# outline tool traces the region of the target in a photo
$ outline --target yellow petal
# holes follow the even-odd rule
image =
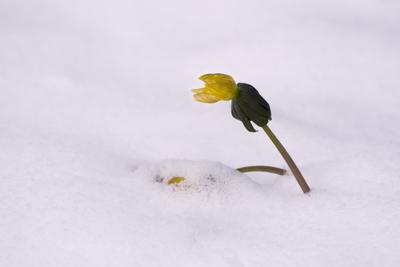
[[[227,82],[236,84],[234,80],[230,75],[219,73],[213,73],[215,74],[209,73],[211,74],[205,74],[199,77],[199,79],[206,83],[211,83],[221,81],[225,81]]]
[[[193,96],[196,101],[197,101],[205,103],[213,103],[217,102],[221,99],[213,95],[204,93],[200,93],[193,95]]]
[[[205,89],[206,88],[201,88],[199,89],[192,89],[192,92],[195,93],[203,93]]]
[[[237,95],[238,91],[236,83],[232,77],[226,74],[218,73],[213,74],[206,74],[199,77],[199,79],[206,83],[204,90],[204,93],[212,94],[220,100],[231,100]]]

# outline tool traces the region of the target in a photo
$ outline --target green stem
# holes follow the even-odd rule
[[[286,172],[286,170],[280,168],[269,166],[263,166],[257,165],[259,166],[250,166],[242,167],[237,169],[238,171],[243,173],[248,172],[267,172],[274,173],[280,175],[284,175]]]
[[[306,193],[310,191],[310,189],[303,176],[293,160],[292,159],[289,154],[284,147],[280,142],[275,135],[267,125],[263,126],[265,127],[262,127],[265,132],[271,140],[278,150],[288,165],[291,171],[295,177],[299,185],[304,193]]]

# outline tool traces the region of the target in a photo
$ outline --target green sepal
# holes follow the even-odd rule
[[[257,132],[255,128],[253,126],[249,119],[244,113],[241,109],[236,98],[232,100],[231,106],[231,110],[232,116],[236,119],[240,120],[248,131],[253,132]]]
[[[254,87],[248,84],[242,83],[238,83],[238,95],[232,100],[231,109],[232,116],[236,119],[240,120],[248,131],[253,132],[257,132],[251,123],[251,121],[261,127],[265,126],[271,118],[271,112],[270,107],[268,103],[259,93]]]

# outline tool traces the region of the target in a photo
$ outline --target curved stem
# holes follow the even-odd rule
[[[248,172],[267,172],[274,173],[280,175],[284,175],[286,172],[286,170],[280,168],[269,166],[264,166],[259,165],[255,166],[250,166],[242,167],[237,169],[238,171],[243,173]]]
[[[291,171],[295,177],[299,185],[304,193],[306,193],[310,191],[310,189],[303,176],[293,160],[282,144],[280,142],[275,135],[267,125],[266,125],[262,127],[265,132],[271,140],[278,150],[288,165]]]

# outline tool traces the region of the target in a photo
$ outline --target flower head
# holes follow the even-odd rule
[[[223,100],[232,100],[231,109],[232,116],[236,119],[240,120],[248,131],[252,132],[256,132],[251,122],[253,122],[261,127],[265,126],[271,118],[271,112],[269,104],[267,102],[252,85],[241,83],[236,84],[233,78],[226,74],[217,73],[215,74],[208,74],[202,75],[199,79],[205,82],[205,87],[200,89],[193,89],[195,99],[200,102],[213,103]]]
[[[197,101],[207,103],[213,103],[217,102],[221,100],[230,100],[237,96],[238,91],[236,83],[232,77],[228,75],[220,73],[216,73],[214,74],[206,74],[199,77],[205,84],[204,88],[197,89],[193,89],[192,92],[195,93],[193,96]]]

